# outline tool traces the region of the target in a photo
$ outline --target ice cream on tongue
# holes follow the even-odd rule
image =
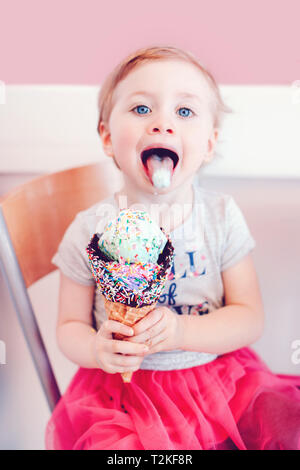
[[[168,187],[170,185],[173,172],[173,159],[166,155],[162,157],[158,155],[154,154],[149,157],[148,158],[146,163],[148,171],[149,176],[154,186],[159,189]]]

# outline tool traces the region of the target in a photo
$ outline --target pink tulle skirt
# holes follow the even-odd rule
[[[167,371],[140,370],[134,373],[131,383],[123,383],[120,374],[109,374],[99,369],[79,369],[55,409],[47,425],[45,437],[46,449],[82,450],[87,449],[118,450],[141,450],[246,449],[275,450],[300,449],[300,376],[274,375],[251,349],[243,348],[232,353],[226,354],[207,364],[187,369]]]

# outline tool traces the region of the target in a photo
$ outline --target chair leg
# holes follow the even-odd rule
[[[44,392],[51,412],[52,412],[60,397],[60,393],[54,373],[41,335],[28,294],[20,267],[14,251],[13,246],[7,228],[3,213],[0,207],[0,255],[1,265],[16,312],[25,338],[35,366],[38,376]]]

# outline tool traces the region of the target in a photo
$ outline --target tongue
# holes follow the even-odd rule
[[[147,160],[146,164],[148,169],[148,173],[153,185],[159,189],[168,187],[170,185],[171,179],[173,172],[173,160],[167,156],[163,157],[153,154]]]

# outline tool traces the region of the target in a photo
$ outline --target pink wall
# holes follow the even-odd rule
[[[300,0],[126,0],[0,0],[0,79],[9,84],[99,84],[114,65],[126,55],[137,48],[158,43],[175,45],[189,50],[198,56],[201,62],[211,70],[220,84],[289,84],[300,78]]]

